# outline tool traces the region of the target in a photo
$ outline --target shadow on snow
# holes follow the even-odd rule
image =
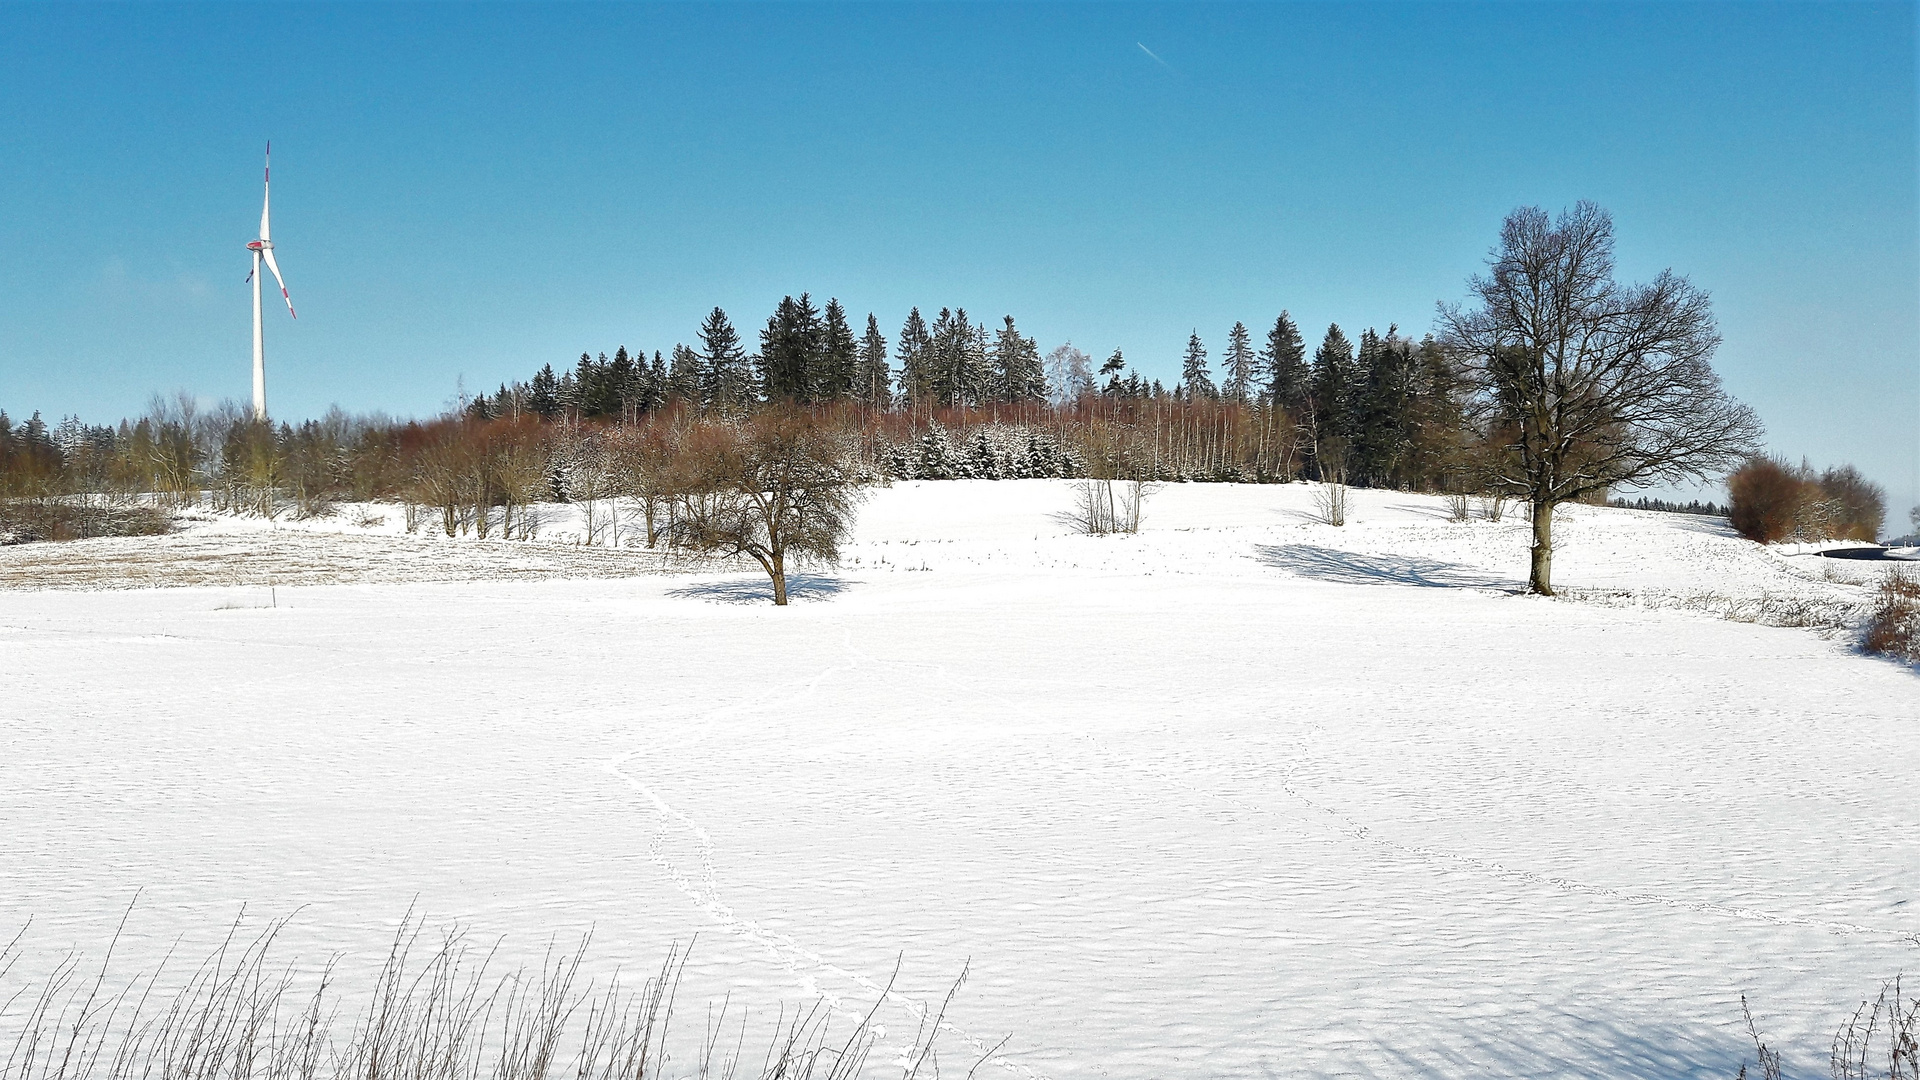
[[[1517,581],[1464,565],[1419,557],[1366,555],[1311,545],[1261,545],[1256,548],[1257,557],[1266,564],[1309,579],[1349,584],[1380,584],[1435,588],[1469,588],[1513,591],[1520,585]]]
[[[765,577],[698,582],[667,591],[668,596],[732,604],[771,604],[773,600],[772,582]],[[788,574],[787,579],[789,601],[826,599],[846,591],[852,583],[843,579],[817,575]]]

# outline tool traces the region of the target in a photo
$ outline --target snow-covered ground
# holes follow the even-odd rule
[[[1450,522],[1437,498],[1357,490],[1346,528],[1315,524],[1310,488],[1172,485],[1152,496],[1138,537],[1073,536],[1064,482],[910,482],[874,493],[840,570],[807,575],[784,611],[752,573],[679,574],[643,552],[569,550],[566,511],[553,507],[544,544],[426,540],[356,509],[316,522],[197,521],[177,536],[0,550],[0,928],[27,922],[33,955],[101,947],[139,889],[116,968],[147,968],[181,935],[188,955],[213,943],[242,903],[262,918],[300,910],[279,951],[366,963],[411,905],[435,922],[462,921],[520,958],[593,927],[595,969],[645,970],[697,935],[687,989],[765,1011],[821,993],[859,1012],[900,962],[899,999],[881,1006],[887,1045],[912,1038],[915,1002],[936,999],[970,961],[946,1041],[956,1059],[1011,1037],[980,1076],[1730,1077],[1745,1049],[1739,994],[1800,1074],[1821,1076],[1830,1029],[1886,976],[1920,969],[1920,680],[1909,668],[1857,654],[1851,633],[1733,622],[1714,613],[1791,610],[1828,625],[1853,620],[1885,565],[1779,555],[1733,539],[1718,520],[1585,507],[1566,510],[1555,572],[1571,599],[1524,597],[1526,523]]]

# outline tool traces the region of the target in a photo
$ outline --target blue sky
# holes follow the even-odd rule
[[[282,418],[344,408],[428,414],[454,395],[618,345],[669,350],[717,303],[750,333],[785,292],[835,296],[893,336],[910,305],[1014,316],[1046,349],[1068,339],[1100,358],[1117,346],[1149,375],[1170,377],[1192,329],[1217,352],[1235,319],[1260,330],[1287,307],[1315,342],[1329,322],[1424,332],[1438,301],[1460,299],[1510,208],[1595,199],[1615,213],[1622,276],[1640,280],[1670,266],[1713,293],[1725,340],[1717,363],[1733,393],[1758,408],[1780,453],[1856,463],[1891,491],[1897,519],[1920,498],[1920,180],[1914,4],[1373,3],[1164,6],[0,5],[0,409],[103,420],[138,411],[156,390],[245,398],[250,388],[246,241],[257,225],[261,144],[275,141],[275,242],[302,318],[268,322],[269,396]]]

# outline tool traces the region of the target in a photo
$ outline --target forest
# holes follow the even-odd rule
[[[1422,490],[1471,489],[1486,438],[1468,419],[1462,375],[1435,342],[1367,329],[1356,344],[1335,324],[1309,358],[1293,318],[1282,312],[1258,349],[1243,322],[1230,329],[1217,372],[1198,333],[1190,338],[1176,385],[1143,378],[1117,349],[1100,365],[1069,343],[1043,354],[1010,315],[993,331],[960,308],[941,309],[929,324],[916,307],[890,344],[871,314],[857,338],[838,299],[819,308],[806,293],[782,299],[750,353],[725,311],[716,308],[701,322],[694,347],[586,353],[558,372],[550,365],[426,421],[330,413],[297,423],[258,424],[235,403],[204,411],[187,394],[155,399],[145,415],[107,424],[0,417],[0,498],[32,500],[85,494],[106,505],[146,496],[248,513],[314,515],[342,501],[394,500],[441,508],[442,526],[511,532],[514,507],[537,501],[569,501],[648,486],[637,473],[661,474],[707,427],[735,425],[773,404],[804,409],[839,440],[855,470],[869,479],[1095,477],[1183,481],[1283,482],[1303,478]]]

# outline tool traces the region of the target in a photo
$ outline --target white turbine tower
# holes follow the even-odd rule
[[[253,408],[255,421],[263,423],[267,420],[265,385],[260,268],[263,260],[278,282],[291,316],[297,319],[283,278],[275,260],[270,234],[270,141],[267,146],[267,165],[263,175],[263,207],[258,239],[245,245],[252,253],[252,268],[248,279],[252,283],[253,345]]]

